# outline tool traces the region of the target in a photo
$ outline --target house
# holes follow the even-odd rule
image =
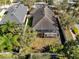
[[[73,7],[76,3],[76,1],[74,0],[68,0],[68,5],[73,8]]]
[[[8,20],[12,22],[16,22],[18,24],[22,24],[26,21],[25,20],[26,15],[27,17],[28,7],[23,5],[24,4],[18,3],[14,3],[10,5],[9,8],[5,9],[3,9],[0,13],[0,17],[1,15],[0,20],[0,24],[6,24],[4,23]]]
[[[37,31],[39,34],[40,32],[42,36],[43,35],[46,37],[54,37],[59,36],[59,29],[57,25],[56,18],[55,19],[54,14],[51,9],[48,8],[48,6],[46,6],[43,8],[34,9],[36,10],[32,12],[34,13],[31,13],[33,18],[32,25],[33,29]]]

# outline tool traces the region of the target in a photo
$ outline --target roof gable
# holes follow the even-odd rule
[[[53,20],[53,15],[54,15],[52,11],[47,7],[43,8],[41,8],[37,9],[35,13],[33,15],[33,19],[32,26],[34,26],[38,23],[39,23],[40,20],[43,20],[41,19],[45,17],[48,18],[49,21],[54,22],[52,21],[56,19],[54,18]]]
[[[8,14],[4,16],[0,22],[0,24],[5,24],[5,22],[7,22],[8,19],[10,22],[15,22],[19,23],[19,22],[16,17],[15,15]]]
[[[42,21],[41,19],[38,24],[36,24],[33,28],[37,30],[47,30],[51,31],[56,32],[57,28],[58,29],[54,24],[54,23],[51,22],[47,19],[49,18],[44,17],[43,19],[42,17]]]
[[[44,16],[44,9],[42,8],[38,9],[37,9],[35,13],[33,15],[33,19],[32,26],[35,26]]]
[[[0,20],[0,24],[3,24],[8,20],[12,22],[16,22],[16,24],[20,24],[24,23],[24,18],[26,14],[27,16],[28,7],[23,5],[24,4],[15,4],[11,6],[7,9],[6,13],[7,11],[6,16],[4,13],[4,17],[3,15],[1,22]]]
[[[45,15],[48,19],[52,20],[53,18],[54,13],[47,7],[44,8]]]
[[[27,8],[22,4],[16,9],[17,10],[13,12],[15,13],[13,13],[16,17],[18,20],[18,21],[23,22],[24,18],[27,13]]]

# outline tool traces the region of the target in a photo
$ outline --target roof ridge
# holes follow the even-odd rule
[[[34,27],[41,21],[42,21],[45,16],[43,18],[36,23]]]
[[[41,11],[40,13],[42,13],[43,17],[41,16],[41,18],[37,21],[37,23],[34,24],[33,26],[35,26],[45,16],[45,13],[41,12],[45,10],[42,10],[42,8],[37,9],[35,13],[37,13],[38,11]],[[41,10],[40,9],[41,9]],[[40,17],[40,16],[39,17]]]

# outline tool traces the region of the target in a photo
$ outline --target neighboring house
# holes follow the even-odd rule
[[[13,3],[20,2],[20,0],[10,0],[12,4]]]
[[[68,0],[68,2],[77,2],[79,0]]]
[[[5,9],[10,7],[10,5],[2,5],[4,6],[0,6],[0,9]]]
[[[76,0],[68,0],[68,3],[71,4],[75,4],[76,2]]]
[[[4,8],[0,13],[0,17],[1,15],[0,20],[0,24],[6,24],[4,23],[8,20],[12,22],[16,22],[18,24],[23,24],[25,20],[24,18],[27,16],[28,8],[29,7],[22,5],[24,4],[18,3],[14,3],[10,5],[9,8],[8,8],[4,10]]]
[[[74,9],[74,6],[76,6],[76,3],[79,1],[77,0],[68,0],[68,2],[69,8]]]
[[[43,2],[37,2],[31,7],[39,9],[37,8],[43,8],[48,5],[47,3]]]
[[[54,37],[59,36],[59,29],[57,25],[56,18],[54,16],[54,12],[53,14],[52,10],[49,9],[48,6],[43,7],[45,8],[41,8],[35,9],[35,10],[32,14],[33,18],[32,25],[33,29],[39,32],[39,33],[43,33],[45,36],[49,36],[53,37],[54,35]]]
[[[64,1],[62,0],[53,0],[53,2],[55,5],[59,5]]]
[[[55,5],[59,5],[65,1],[65,0],[57,0],[53,0],[53,2]],[[71,4],[75,4],[78,0],[66,0],[67,1],[67,3]]]

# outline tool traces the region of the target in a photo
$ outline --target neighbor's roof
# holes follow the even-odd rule
[[[42,2],[36,2],[35,5],[38,4],[46,4],[48,3]]]
[[[12,21],[10,22],[14,21],[14,22],[22,24],[24,22],[24,18],[26,14],[27,16],[28,7],[23,5],[24,4],[16,4],[12,5],[8,8],[6,12],[7,12],[6,15],[4,14],[6,16],[3,17],[1,22],[0,23],[1,24],[3,24],[8,20]]]
[[[48,5],[47,3],[43,2],[37,2],[31,7],[34,8],[38,8],[36,9],[41,8],[42,8]]]

